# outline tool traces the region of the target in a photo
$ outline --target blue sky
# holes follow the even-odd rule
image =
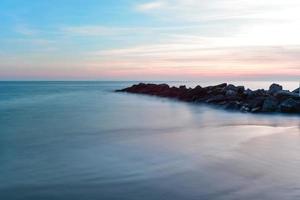
[[[300,24],[300,4],[292,0],[267,0],[258,2],[242,0],[159,0],[155,1],[147,0],[121,0],[115,1],[93,0],[0,0],[0,78],[4,80],[86,80],[181,80],[213,79],[273,79],[296,80],[300,74],[300,68],[298,59],[300,55],[300,41],[298,28]]]

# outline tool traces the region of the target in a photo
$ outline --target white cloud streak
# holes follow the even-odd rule
[[[148,11],[159,9],[160,9],[167,5],[165,1],[155,1],[151,2],[140,4],[136,6],[136,10],[141,11],[143,12]]]
[[[298,18],[299,17],[298,10],[300,3],[294,0],[284,0],[286,1],[277,0],[251,1],[247,0],[161,0],[158,5],[162,6],[157,6],[151,7],[151,5],[155,5],[158,3],[155,1],[149,1],[149,2],[137,5],[136,8],[150,8],[148,9],[136,9],[140,12],[147,12],[152,11],[156,16],[172,20],[176,19],[180,19],[188,21],[211,20],[238,19],[266,19],[273,20],[290,19],[291,15],[295,15]]]
[[[15,32],[16,32],[22,35],[27,36],[34,36],[38,34],[40,32],[37,30],[32,28],[25,24],[20,24],[15,27]]]
[[[62,30],[65,34],[77,35],[86,36],[105,36],[118,35],[123,34],[128,32],[128,29],[119,28],[115,27],[111,27],[101,26],[93,25],[95,26],[77,26],[63,27]]]
[[[138,26],[132,27],[126,26],[128,27],[107,26],[97,25],[91,25],[87,26],[83,25],[84,26],[67,26],[63,27],[60,29],[62,33],[66,35],[77,36],[111,36],[132,35],[141,35],[146,34],[161,33],[165,33],[169,34],[175,32],[180,32],[188,30],[194,30],[198,28],[200,28],[200,26],[189,25],[185,26],[166,26],[148,27]]]

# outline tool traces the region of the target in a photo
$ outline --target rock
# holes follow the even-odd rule
[[[223,89],[221,88],[209,88],[207,92],[208,95],[214,95],[215,96],[220,94],[224,94]]]
[[[243,86],[238,86],[237,88],[237,92],[240,94],[244,92],[245,91],[245,87]]]
[[[236,91],[238,90],[237,87],[231,84],[228,84],[225,88],[226,90],[230,90],[238,92]]]
[[[238,95],[236,94],[238,93],[234,90],[228,90],[225,92],[225,96],[230,97]]]
[[[254,107],[256,108],[252,108],[251,111],[253,113],[261,112],[261,107]]]
[[[205,87],[197,86],[194,88],[188,88],[183,85],[179,87],[171,87],[166,84],[150,84],[140,83],[117,91],[120,92],[127,92],[132,93],[152,95],[176,99],[181,101],[190,102],[202,102],[220,106],[226,109],[239,110],[243,112],[277,112],[300,113],[300,96],[296,90],[292,92],[284,90],[282,90],[282,86],[275,84],[271,85],[268,91],[262,89],[253,91],[249,89],[245,90],[244,86],[235,86],[231,84],[228,85],[225,83],[218,85]]]
[[[222,83],[224,84],[220,84],[215,86],[209,86],[205,88],[207,90],[207,94],[212,95],[217,95],[221,94],[224,95],[225,93],[225,89],[227,85],[226,83]]]
[[[241,106],[240,111],[244,112],[248,112],[252,109],[250,108],[248,108],[250,107],[246,104],[245,104]]]
[[[218,103],[223,101],[227,101],[226,100],[225,96],[220,94],[221,95],[217,95],[210,98],[206,100],[206,103]]]
[[[243,92],[243,96],[246,98],[250,98],[254,96],[253,91],[249,89],[248,89]]]
[[[180,94],[181,93],[179,89],[175,87],[171,87],[168,92],[168,96],[165,97],[174,98],[178,98],[178,97]]]
[[[269,88],[268,93],[269,94],[273,95],[274,94],[284,89],[283,88],[281,85],[273,83]]]
[[[267,92],[263,89],[257,89],[259,90],[255,90],[254,93],[255,96],[265,96]]]
[[[187,89],[185,85],[181,85],[180,87],[179,85],[179,89],[187,90],[185,89]]]
[[[281,102],[290,98],[297,100],[300,100],[300,96],[297,94],[289,91],[281,90],[283,91],[279,91],[273,95]]]
[[[263,97],[267,95],[266,91],[262,89],[257,89],[259,90],[251,91],[250,92],[247,90],[245,90],[249,92],[248,93],[247,99],[252,99],[258,97]]]
[[[260,97],[256,97],[247,101],[247,105],[248,104],[250,108],[262,107],[265,99],[266,98],[262,97],[258,96]]]
[[[225,88],[227,85],[227,83],[223,83],[215,86],[211,86],[214,88]]]
[[[291,98],[290,98],[286,100],[280,104],[280,111],[282,112],[293,113],[300,112],[300,102],[298,102],[295,100]]]
[[[236,101],[231,101],[233,102],[230,102],[225,105],[225,109],[234,110],[239,110],[241,106],[240,102]]]
[[[157,86],[163,90],[171,88],[168,86],[170,85],[165,84],[161,84]]]
[[[226,96],[226,100],[227,102],[236,101],[242,101],[243,99],[239,96]]]
[[[273,112],[277,110],[278,108],[279,101],[274,97],[268,97],[264,102],[262,108],[262,112]]]
[[[293,90],[293,93],[295,93],[299,94],[300,88],[296,88],[298,89]]]
[[[196,86],[195,88],[189,91],[188,90],[188,94],[192,101],[196,101],[200,99],[201,98],[205,97],[207,93],[207,90],[203,88],[200,86]]]
[[[198,85],[192,90],[201,90],[203,88],[199,85]]]
[[[235,86],[231,84],[227,85],[224,89],[226,94],[226,91],[234,91],[238,93],[243,93],[245,90],[244,86]]]

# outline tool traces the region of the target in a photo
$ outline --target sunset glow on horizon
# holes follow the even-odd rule
[[[123,0],[116,1],[102,0],[59,0],[24,1],[20,0],[1,0],[0,5],[0,80],[181,80],[216,79],[291,80],[298,80],[300,76],[300,2],[292,0],[265,0],[261,1],[237,0]]]

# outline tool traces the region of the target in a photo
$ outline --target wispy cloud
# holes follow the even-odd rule
[[[100,2],[98,7],[106,7],[100,12],[91,9],[91,14],[84,11],[86,18],[81,18],[80,23],[72,23],[69,10],[61,16],[66,17],[65,24],[59,24],[53,18],[49,19],[49,25],[38,26],[37,20],[27,22],[18,19],[18,25],[12,24],[13,34],[6,38],[1,38],[1,66],[6,69],[6,73],[12,73],[18,71],[40,75],[47,72],[58,77],[59,73],[80,76],[99,76],[130,77],[134,79],[142,77],[165,77],[172,76],[174,80],[178,77],[198,77],[267,76],[300,76],[300,29],[300,2],[293,0],[266,0],[260,1],[238,0],[144,0],[120,6],[111,8],[111,4],[103,6]],[[107,16],[106,10],[115,9],[112,16]]]
[[[89,26],[67,26],[62,28],[62,32],[66,33],[67,34],[77,35],[90,36],[104,36],[117,35],[121,34],[128,33],[129,29],[123,28],[113,27],[109,27],[97,25],[91,25]]]
[[[56,42],[51,40],[39,38],[32,38],[30,39],[19,39],[14,41],[20,43],[21,43],[25,44],[24,43],[28,44],[33,45],[44,47],[51,45],[56,44]]]
[[[141,11],[148,11],[160,9],[164,7],[165,6],[167,6],[166,1],[154,1],[150,2],[141,4],[139,4],[136,6],[136,10]]]
[[[60,32],[63,34],[74,36],[110,36],[131,35],[140,36],[144,34],[151,34],[155,33],[157,34],[161,33],[168,34],[172,34],[180,32],[185,32],[189,30],[193,30],[198,29],[201,27],[199,25],[175,26],[176,25],[168,26],[154,26],[150,27],[144,26],[114,26],[92,25],[83,25],[81,26],[65,26],[60,28]]]
[[[196,44],[183,44],[174,43],[170,44],[149,45],[130,48],[110,50],[106,51],[94,52],[94,56],[99,57],[99,59],[95,59],[95,63],[103,67],[118,69],[122,71],[123,67],[128,72],[138,73],[147,69],[147,73],[154,75],[159,75],[179,77],[181,75],[187,77],[229,77],[250,76],[255,79],[255,75],[263,77],[275,75],[282,76],[295,76],[300,75],[300,63],[298,59],[300,55],[300,46],[288,47],[279,47],[281,46],[267,47],[256,46],[248,47],[237,47],[209,48],[201,47]],[[128,69],[129,66],[134,69]]]
[[[242,46],[251,44],[258,45],[291,45],[300,44],[300,38],[299,40],[300,31],[298,28],[300,25],[300,2],[292,0],[283,1],[279,0],[249,1],[245,0],[163,0],[159,2],[164,6],[153,8],[145,11],[141,9],[138,11],[147,15],[150,15],[169,23],[174,22],[181,24],[187,24],[200,25],[202,29],[187,30],[182,37],[187,37],[191,35],[205,36],[212,35],[226,36],[226,41],[231,41],[234,45],[239,43]],[[156,1],[149,1],[148,3],[138,4],[137,7],[153,3]],[[219,39],[220,45],[223,43]]]
[[[38,34],[39,32],[39,31],[33,28],[26,24],[20,24],[15,27],[15,32],[16,32],[22,35],[27,36],[34,36]]]
[[[284,1],[278,0],[250,1],[244,0],[163,0],[159,1],[150,1],[146,3],[136,5],[136,8],[146,8],[144,9],[138,9],[138,11],[143,12],[147,12],[152,11],[156,16],[171,20],[180,19],[189,21],[210,20],[242,19],[267,19],[271,20],[278,19],[288,19],[296,17],[299,17],[298,10],[300,3],[296,1],[292,0],[288,0]],[[153,12],[158,10],[161,12]]]

